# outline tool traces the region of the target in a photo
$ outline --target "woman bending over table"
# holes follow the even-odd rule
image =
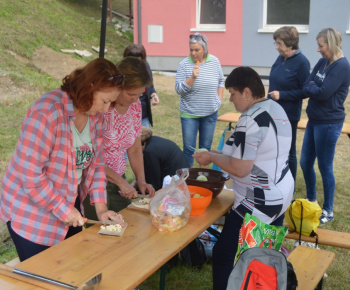
[[[125,151],[127,153],[131,167],[135,175],[137,182],[137,186],[142,194],[148,193],[153,196],[155,191],[152,185],[146,183],[145,179],[141,140],[141,103],[139,97],[144,92],[145,88],[150,82],[150,76],[145,62],[137,57],[124,57],[117,65],[117,70],[124,76],[124,80],[121,85],[121,92],[116,102],[104,115],[104,127],[105,129],[103,138],[104,146],[104,154],[106,165],[106,174],[108,182],[107,186],[108,204],[108,208],[117,212],[128,206],[131,202],[131,198],[136,198],[138,194],[135,188],[126,179],[125,173],[126,165]],[[89,215],[95,213],[90,210]]]
[[[265,98],[265,90],[259,75],[252,69],[248,67],[237,67],[227,78],[225,84],[231,95],[230,100],[238,111],[242,113],[231,136],[226,142],[222,152],[207,152],[197,153],[193,156],[199,164],[207,165],[212,162],[230,174],[233,181],[233,189],[235,197],[234,205],[225,220],[225,224],[218,241],[213,249],[213,282],[214,290],[220,289],[226,289],[229,276],[232,270],[238,243],[239,231],[246,213],[256,216],[263,222],[275,225],[283,225],[283,215],[293,197],[294,185],[294,180],[288,166],[288,158],[292,136],[291,127],[286,114],[282,107],[275,101]]]
[[[2,181],[0,207],[2,221],[6,223],[18,253],[21,262],[73,235],[81,230],[84,223],[82,202],[88,195],[94,206],[95,214],[101,222],[109,220],[123,222],[123,217],[107,209],[106,182],[102,148],[103,128],[103,115],[116,100],[121,91],[119,86],[122,79],[115,65],[107,60],[100,58],[89,62],[85,67],[77,69],[63,79],[63,83],[61,87],[47,93],[35,101],[27,113],[22,124],[18,142],[13,156]]]

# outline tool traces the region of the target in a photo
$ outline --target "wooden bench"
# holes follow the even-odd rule
[[[318,244],[320,245],[324,245],[342,248],[350,249],[350,233],[334,231],[330,230],[323,229],[318,227],[316,231],[316,232],[318,236]],[[297,240],[299,240],[299,233],[295,232],[288,232],[285,238]],[[301,235],[301,239],[302,241],[315,243],[316,241],[316,237],[312,237],[303,235]],[[284,226],[288,226],[288,224],[284,224]]]
[[[292,263],[298,281],[298,285],[297,289],[307,290],[322,289],[323,277],[326,272],[334,260],[335,254],[331,252],[313,248],[302,246],[297,246],[291,253],[288,257],[287,260]]]
[[[241,114],[242,113],[237,113],[229,112],[218,117],[217,121],[223,122],[236,123],[237,123],[238,120]],[[341,133],[346,134],[347,134],[350,139],[350,123],[344,123],[343,126]],[[308,120],[306,119],[301,119],[298,124],[298,128],[300,129],[304,129],[305,130]]]

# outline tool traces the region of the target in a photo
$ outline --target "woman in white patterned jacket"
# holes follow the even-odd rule
[[[217,113],[222,101],[224,89],[224,77],[221,66],[218,58],[208,53],[208,46],[207,48],[208,39],[203,35],[198,32],[190,36],[189,47],[190,45],[190,55],[181,61],[177,70],[175,84],[175,90],[180,96],[180,102],[179,107],[181,119],[184,154],[190,165],[193,166],[193,158],[194,148],[196,148],[197,132],[199,132],[199,141],[198,148],[204,148],[210,151],[217,119]]]
[[[226,217],[224,226],[219,238],[213,249],[212,263],[213,269],[213,290],[226,289],[229,276],[232,270],[239,238],[239,232],[246,213],[256,216],[262,222],[279,226],[283,224],[284,213],[293,197],[294,187],[294,180],[288,165],[292,134],[290,122],[283,108],[276,102],[270,99],[266,99],[264,86],[258,74],[252,69],[248,67],[238,67],[232,71],[225,81],[225,86],[230,94],[230,100],[234,105],[237,111],[242,113],[232,134],[225,144],[222,152],[205,152],[197,153],[193,156],[199,164],[207,165],[212,162],[230,174],[233,181],[233,190],[235,201],[232,209]]]

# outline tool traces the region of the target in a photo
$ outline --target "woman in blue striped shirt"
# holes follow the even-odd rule
[[[198,148],[204,148],[210,151],[216,123],[218,110],[221,104],[224,90],[224,77],[221,66],[218,58],[208,53],[208,46],[207,48],[208,39],[200,33],[196,33],[190,36],[190,55],[181,61],[177,70],[175,84],[175,90],[180,96],[180,102],[179,107],[181,119],[183,142],[183,148],[184,154],[190,165],[193,166],[193,160],[194,148],[196,148],[197,134],[199,131],[199,141]]]

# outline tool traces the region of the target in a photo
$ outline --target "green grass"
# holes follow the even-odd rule
[[[34,51],[44,45],[59,52],[61,48],[76,49],[83,49],[99,45],[100,22],[101,12],[100,6],[103,1],[91,0],[41,0],[33,1],[27,0],[17,1],[1,0],[0,5],[0,38],[0,86],[3,93],[8,87],[27,91],[26,98],[18,99],[14,90],[13,97],[0,101],[0,181],[15,148],[22,120],[28,108],[35,99],[45,92],[59,86],[59,82],[52,77],[43,73],[31,63]],[[334,169],[336,177],[335,211],[335,221],[323,228],[341,231],[350,232],[349,210],[350,204],[350,191],[349,182],[350,160],[349,153],[350,139],[344,134],[339,137],[334,164]],[[154,134],[173,140],[182,148],[181,127],[178,107],[179,98],[174,91],[174,80],[165,85],[164,77],[155,74],[155,84],[160,100],[160,104],[152,108],[154,121]],[[166,277],[166,289],[211,289],[211,266],[210,262],[200,270],[191,268],[182,264],[172,267]],[[336,253],[335,261],[327,272],[329,277],[324,281],[324,289],[348,289],[350,281],[350,250],[321,246],[321,248]],[[108,23],[106,45],[108,49],[107,58],[115,62],[120,59],[125,46],[131,43],[130,38],[126,36],[118,37],[112,24]],[[17,256],[10,239],[0,245],[1,263],[5,263]],[[159,285],[159,270],[142,283],[140,289],[156,289]],[[301,170],[298,167],[296,197],[305,197],[305,186]],[[113,1],[113,10],[128,14],[128,0]],[[225,91],[224,102],[219,111],[219,115],[234,110],[233,105],[228,100],[228,93]],[[215,133],[213,147],[217,147],[222,133],[227,124],[218,122]],[[320,176],[317,169],[318,200],[322,205],[322,185]],[[299,157],[303,136],[303,131],[299,130],[297,148]],[[4,76],[11,80],[10,84],[1,82]],[[349,98],[346,103],[346,112],[350,111]],[[127,175],[130,180],[134,177],[128,168]],[[292,241],[284,242],[290,248],[294,245]],[[307,117],[303,110],[303,118]],[[350,117],[345,120],[350,123]]]

